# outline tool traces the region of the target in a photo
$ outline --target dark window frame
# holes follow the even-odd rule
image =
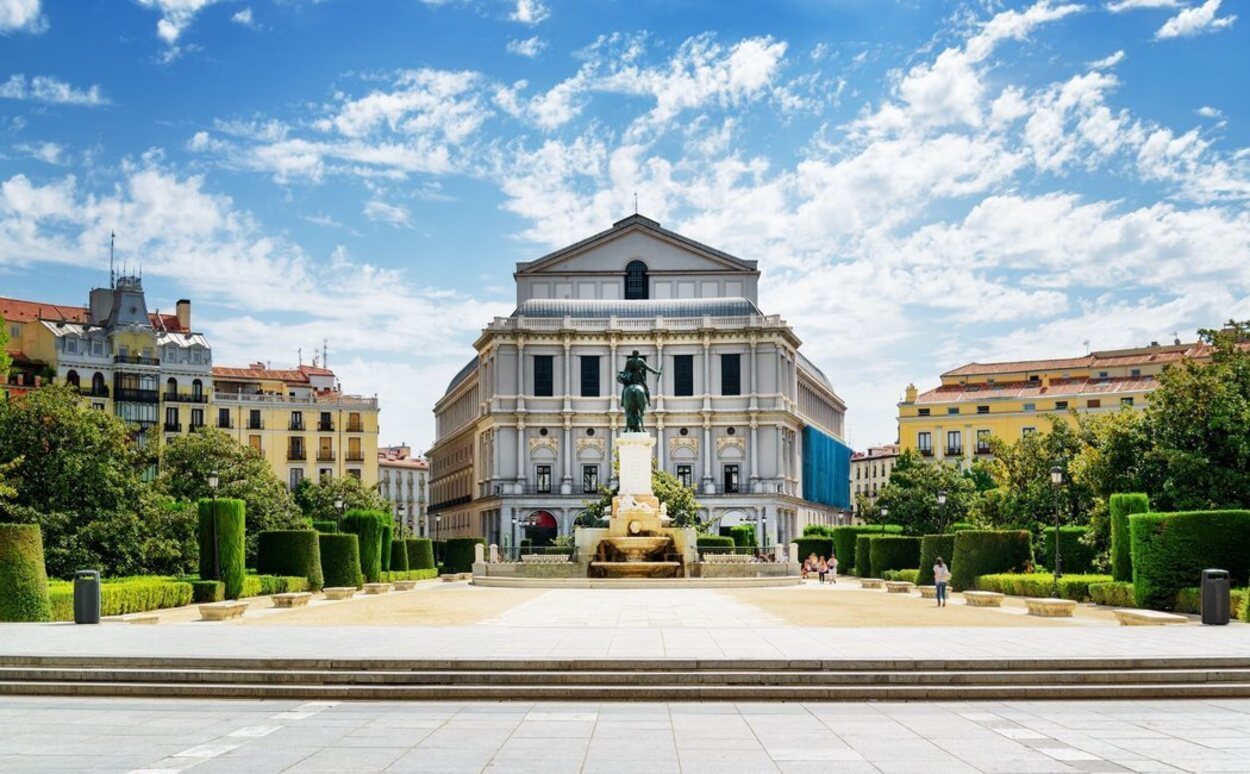
[[[725,464],[723,467],[723,492],[727,494],[735,494],[740,493],[740,468],[738,464]]]
[[[554,355],[533,355],[533,373],[534,397],[554,397]]]
[[[737,353],[725,353],[721,356],[721,396],[740,396],[742,387],[741,372],[741,355]]]
[[[541,494],[550,494],[552,490],[552,464],[537,464],[535,467],[535,492]]]
[[[680,397],[689,397],[694,395],[694,355],[686,354],[684,355],[674,355],[673,365],[674,381],[674,395]]]
[[[649,281],[647,264],[640,260],[633,260],[628,263],[625,268],[624,293],[624,300],[649,300]]]
[[[600,355],[584,355],[580,358],[580,397],[600,397],[601,393],[600,366]]]
[[[582,488],[583,494],[590,494],[597,493],[599,488],[599,465],[582,465]]]
[[[676,467],[676,476],[683,485],[688,488],[693,488],[693,464],[678,464]]]

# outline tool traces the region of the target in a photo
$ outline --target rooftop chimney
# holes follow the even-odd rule
[[[191,331],[191,300],[181,299],[176,302],[176,317],[181,328],[185,331]]]

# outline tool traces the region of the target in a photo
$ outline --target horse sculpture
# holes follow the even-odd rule
[[[626,432],[644,432],[643,419],[646,409],[650,403],[649,391],[646,384],[647,371],[659,375],[661,371],[652,369],[635,349],[627,359],[624,369],[618,373],[617,380],[624,385],[621,395],[621,402],[626,418]]]

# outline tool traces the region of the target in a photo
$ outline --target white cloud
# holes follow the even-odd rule
[[[537,36],[533,36],[525,39],[517,39],[509,40],[506,46],[507,53],[509,53],[528,58],[535,58],[545,49],[547,44]]]
[[[64,147],[54,142],[44,142],[35,144],[21,144],[14,146],[16,150],[23,152],[31,157],[52,165],[60,165],[65,163],[64,152]]]
[[[1202,5],[1184,9],[1164,23],[1155,34],[1155,39],[1164,39],[1193,36],[1206,32],[1214,31],[1232,26],[1236,19],[1236,15],[1217,16],[1222,0],[1207,0]]]
[[[398,227],[407,227],[411,225],[409,212],[404,206],[394,205],[378,200],[371,200],[364,205],[363,214],[371,221],[384,223]]]
[[[550,14],[549,9],[542,0],[516,0],[515,10],[510,14],[509,19],[516,22],[529,25],[537,25],[546,19]]]
[[[1091,69],[1108,69],[1120,63],[1125,57],[1125,51],[1119,50],[1114,53],[1102,59],[1087,63],[1087,67]]]
[[[35,76],[29,79],[24,74],[16,74],[0,85],[0,98],[80,106],[94,106],[105,105],[110,102],[103,94],[99,85],[93,85],[85,89],[79,89],[52,76]]]
[[[1197,115],[1205,118],[1218,119],[1223,117],[1223,112],[1213,106],[1204,106],[1199,108],[1195,111]]]
[[[38,33],[44,31],[47,27],[46,19],[40,13],[41,0],[0,0],[0,33],[17,32],[25,32]]]
[[[162,55],[162,61],[169,62],[178,57],[185,49],[178,43],[183,34],[193,23],[197,15],[204,9],[221,0],[138,0],[139,4],[160,14],[156,29],[158,38],[167,46]]]
[[[1174,8],[1181,7],[1180,0],[1118,0],[1114,2],[1107,3],[1106,8],[1113,13],[1117,13],[1130,10],[1160,8]]]
[[[257,26],[254,20],[253,12],[251,7],[245,7],[231,16],[232,22],[251,29],[256,29]]]

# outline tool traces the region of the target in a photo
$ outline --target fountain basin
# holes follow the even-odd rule
[[[606,578],[672,578],[676,577],[681,567],[681,562],[651,561],[606,562],[595,561],[590,563],[594,576]]]
[[[623,558],[625,563],[643,563],[652,556],[666,549],[673,542],[669,536],[659,536],[611,537],[601,541],[610,545]]]

